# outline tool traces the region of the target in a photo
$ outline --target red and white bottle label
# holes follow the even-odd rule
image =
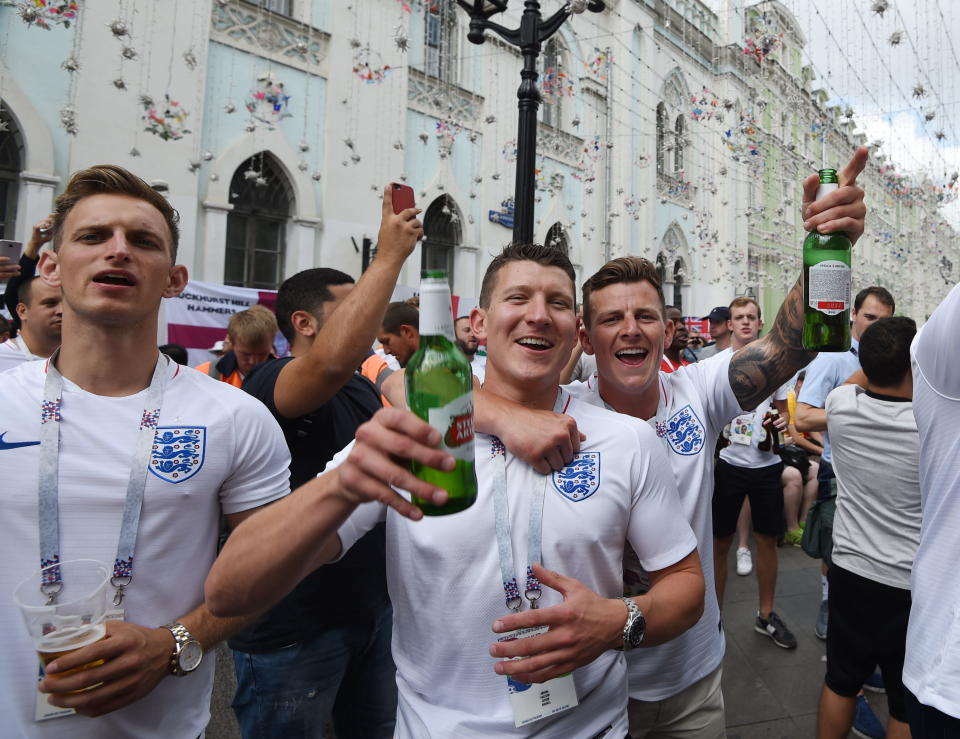
[[[809,267],[808,274],[808,306],[827,315],[836,315],[850,308],[851,270],[849,265],[844,262],[836,260],[825,260]]]
[[[431,426],[441,433],[442,439],[440,447],[451,454],[455,459],[472,462],[474,458],[474,429],[472,392],[468,392],[442,407],[428,409],[428,421]]]

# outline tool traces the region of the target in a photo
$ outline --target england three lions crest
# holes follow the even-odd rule
[[[202,468],[205,454],[205,437],[206,429],[202,427],[158,427],[155,434],[150,457],[149,468],[152,473],[161,479],[174,484],[182,482],[192,477]]]
[[[573,501],[580,501],[589,497],[596,492],[599,486],[600,474],[600,452],[584,452],[577,453],[572,461],[562,469],[552,473],[553,483],[557,491],[565,497]]]
[[[703,425],[692,409],[690,405],[686,405],[670,417],[664,425],[663,432],[658,428],[658,434],[666,438],[674,453],[686,456],[691,456],[700,452],[704,446],[705,432]]]

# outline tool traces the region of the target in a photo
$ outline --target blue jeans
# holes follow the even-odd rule
[[[391,652],[392,610],[389,606],[374,623],[353,624],[330,629],[314,640],[289,646],[269,653],[255,654],[233,651],[238,687],[232,704],[244,739],[323,739],[327,724],[332,720],[337,739],[388,739],[393,736],[397,709],[397,692],[394,665]]]

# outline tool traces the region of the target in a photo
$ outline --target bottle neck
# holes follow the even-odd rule
[[[425,281],[421,283],[420,304],[419,331],[422,339],[428,339],[432,337],[442,337],[451,342],[454,342],[454,331],[450,293],[449,289],[445,283],[439,283],[431,281]]]

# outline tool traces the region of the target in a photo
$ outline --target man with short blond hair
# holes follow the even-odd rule
[[[212,360],[198,365],[196,369],[214,378],[240,388],[245,378],[256,365],[266,361],[272,356],[274,339],[279,330],[275,314],[264,306],[254,305],[247,309],[236,313],[228,320],[227,337],[233,347],[215,362]]]

